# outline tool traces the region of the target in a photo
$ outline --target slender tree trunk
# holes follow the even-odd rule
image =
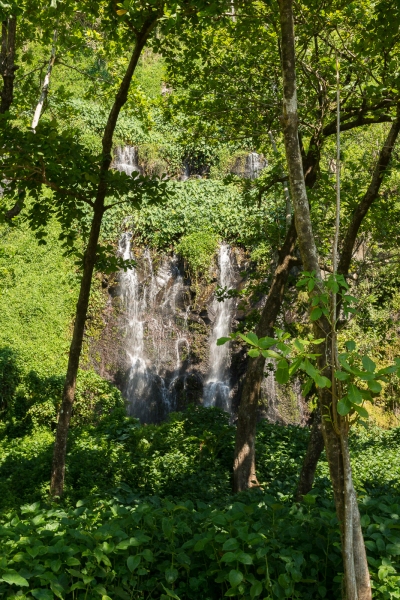
[[[9,110],[13,101],[15,72],[19,68],[15,64],[16,40],[16,29],[17,21],[16,16],[10,16],[7,20],[2,22],[2,40],[0,58],[0,70],[3,81],[3,87],[1,93],[0,114],[3,114]]]
[[[233,491],[238,492],[258,484],[255,471],[255,440],[258,405],[265,362],[265,358],[260,356],[255,359],[250,358],[248,368],[244,382],[239,410],[236,434],[233,474]],[[272,336],[276,319],[281,307],[285,287],[291,263],[293,259],[292,254],[296,240],[296,231],[293,219],[292,221],[283,246],[279,254],[279,263],[256,331],[259,336]]]
[[[347,421],[338,415],[329,390],[325,388],[320,391],[319,397],[322,416],[322,425],[325,444],[335,498],[336,508],[341,528],[346,600],[370,600],[372,596],[365,554],[355,558],[355,546],[362,538],[357,505],[354,501],[353,486],[347,437]],[[301,161],[301,155],[298,136],[298,123],[295,57],[295,45],[293,15],[293,0],[279,0],[280,16],[282,36],[283,104],[283,125],[290,184],[300,250],[305,270],[316,272],[317,288],[322,289],[320,271],[318,263],[318,256],[313,233]],[[331,325],[322,317],[315,325],[315,333],[317,337],[325,339],[324,348],[320,350],[319,365],[325,376],[331,378],[336,350],[331,342]],[[334,422],[339,422],[339,430],[335,429]]]
[[[31,127],[33,131],[35,131],[39,121],[43,108],[44,103],[47,97],[50,83],[50,79],[53,67],[55,62],[56,56],[56,48],[58,33],[55,29],[53,36],[53,43],[50,58],[48,65],[47,71],[45,76],[40,96],[33,118]]]
[[[304,495],[305,495],[311,491],[313,484],[318,461],[324,448],[324,442],[322,432],[321,413],[318,407],[313,411],[314,419],[312,424],[310,438],[299,479],[295,497],[296,501],[301,501]]]
[[[400,110],[398,106],[396,119],[394,120],[380,152],[379,157],[372,176],[370,184],[364,196],[357,206],[342,243],[338,268],[338,273],[347,276],[349,271],[358,233],[363,220],[369,209],[378,197],[382,182],[391,160],[393,149],[399,135],[400,129]],[[321,427],[314,429],[313,427],[306,455],[299,478],[299,482],[296,494],[296,499],[299,500],[312,489],[316,467],[324,446]],[[340,310],[340,303],[338,303],[338,310]]]
[[[261,387],[264,374],[265,358],[260,355],[257,359],[250,358],[244,381],[242,390],[237,423],[233,472],[233,489],[235,493],[257,485],[255,455],[255,448],[256,428]],[[262,311],[261,318],[256,330],[258,337],[272,336],[275,323],[281,308],[284,292],[290,268],[293,263],[293,253],[297,237],[294,219],[289,213],[288,204],[290,200],[287,178],[283,182],[287,213],[290,220],[283,245],[278,255],[278,263],[267,299]],[[307,173],[305,180],[307,186],[312,186],[315,181],[315,174],[318,168],[317,156],[313,151],[305,156],[307,163]]]
[[[94,206],[94,212],[88,244],[85,252],[83,273],[77,307],[73,335],[70,348],[67,371],[57,429],[53,457],[50,492],[52,496],[60,497],[63,493],[68,432],[75,395],[75,389],[89,300],[92,277],[95,265],[97,248],[107,192],[106,175],[112,160],[111,154],[114,132],[121,109],[126,102],[131,81],[137,64],[144,46],[157,20],[156,15],[146,23],[138,34],[134,50],[126,72],[118,91],[106,125],[102,141],[103,151],[103,158],[100,170],[100,179]]]

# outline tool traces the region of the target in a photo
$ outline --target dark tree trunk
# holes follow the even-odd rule
[[[304,495],[308,494],[311,490],[313,485],[317,464],[322,452],[324,448],[324,443],[322,431],[321,416],[318,406],[313,412],[314,419],[312,424],[310,438],[299,479],[295,497],[296,501],[301,501]]]
[[[0,114],[3,114],[9,110],[13,101],[15,72],[18,68],[15,64],[16,38],[16,27],[17,21],[16,16],[10,16],[7,20],[2,22],[2,40],[0,58],[0,69],[3,82],[3,87],[1,93]]]
[[[328,388],[319,389],[319,398],[322,420],[322,427],[326,451],[334,494],[337,513],[340,524],[342,537],[342,549],[346,600],[371,600],[371,588],[357,504],[355,499],[347,438],[347,420],[337,414],[335,399]],[[300,251],[304,267],[308,271],[315,271],[317,281],[315,293],[323,289],[316,246],[314,238],[301,163],[301,155],[298,136],[298,124],[293,11],[293,0],[279,0],[282,42],[283,102],[283,128],[292,200],[293,204]],[[319,345],[318,350],[321,354],[318,359],[319,368],[326,377],[331,378],[337,348],[332,341],[333,333],[329,322],[323,317],[314,324],[315,337],[324,339],[324,345]]]
[[[100,180],[94,205],[94,212],[88,244],[85,252],[83,273],[76,311],[76,315],[69,356],[66,378],[57,427],[53,458],[50,492],[52,496],[60,497],[63,493],[68,432],[75,395],[76,382],[83,339],[90,294],[92,277],[95,265],[97,248],[107,192],[106,174],[110,166],[114,131],[121,109],[126,102],[131,81],[142,50],[158,17],[154,16],[142,29],[138,36],[130,62],[117,94],[106,125],[102,141],[103,151],[103,158],[100,170]]]
[[[261,384],[263,377],[265,361],[264,357],[260,356],[255,359],[250,358],[243,386],[237,424],[233,473],[233,491],[238,492],[258,484],[255,472],[255,444],[256,426]],[[278,267],[275,272],[274,277],[256,332],[259,337],[273,335],[273,329],[276,319],[281,307],[284,291],[291,263],[295,259],[292,255],[296,240],[296,232],[293,218],[283,245],[279,253]]]

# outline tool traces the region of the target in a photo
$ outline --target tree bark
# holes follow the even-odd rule
[[[3,114],[9,110],[13,101],[15,72],[19,68],[15,64],[16,40],[16,29],[17,21],[16,16],[10,16],[7,20],[2,22],[2,40],[0,58],[0,69],[3,82],[3,87],[1,93],[0,114]]]
[[[125,74],[115,98],[104,132],[102,143],[103,151],[103,159],[100,167],[99,182],[94,208],[94,213],[88,243],[84,257],[84,264],[79,296],[76,309],[76,316],[70,350],[65,383],[57,427],[53,458],[50,492],[52,496],[61,497],[63,493],[68,432],[75,395],[76,382],[83,339],[90,294],[92,277],[95,265],[97,249],[102,219],[105,208],[105,200],[107,192],[106,174],[111,164],[112,157],[111,155],[114,132],[120,111],[126,102],[131,81],[140,56],[146,42],[157,20],[157,14],[146,22],[141,30],[137,35],[135,47]]]
[[[345,587],[344,591],[346,600],[370,600],[372,596],[365,554],[355,557],[356,545],[360,546],[362,535],[357,504],[354,501],[354,492],[347,439],[347,420],[333,412],[336,410],[329,388],[319,389],[319,400],[322,418],[322,426],[326,451],[334,493],[336,509],[341,529]],[[301,163],[301,154],[298,136],[298,124],[293,11],[293,0],[279,0],[282,41],[283,105],[283,129],[290,184],[300,251],[305,269],[315,272],[317,282],[316,287],[318,292],[322,288],[317,249],[314,238]],[[315,323],[314,331],[317,338],[324,338],[324,346],[320,345],[318,349],[321,354],[318,360],[319,368],[326,377],[331,378],[336,349],[331,342],[331,331],[330,324],[324,317]],[[339,422],[339,430],[335,429],[334,422]]]
[[[31,127],[33,131],[35,131],[39,121],[43,108],[44,103],[47,97],[50,83],[50,79],[53,67],[55,62],[56,56],[56,48],[58,33],[55,29],[53,37],[53,44],[50,57],[46,74],[44,80],[40,97],[34,114]]]
[[[258,485],[255,468],[255,442],[258,405],[265,364],[265,358],[260,355],[257,359],[250,358],[248,368],[244,382],[239,409],[236,434],[233,473],[233,491],[236,493],[253,486]],[[257,336],[272,336],[276,319],[281,307],[285,287],[292,259],[292,254],[296,241],[296,232],[293,218],[284,243],[279,253],[279,263],[258,325],[256,329]]]
[[[319,408],[316,408],[313,413],[314,417],[311,430],[310,438],[301,471],[295,495],[295,499],[298,503],[302,500],[303,496],[307,494],[311,491],[315,477],[315,473],[318,461],[324,448],[324,441],[322,432],[321,415]]]
[[[257,359],[249,358],[249,365],[244,379],[239,408],[236,433],[233,473],[233,489],[235,493],[254,486],[258,486],[256,475],[255,448],[256,428],[261,387],[264,374],[265,358],[260,355]],[[290,198],[286,176],[283,182],[287,216],[290,220],[283,245],[278,255],[278,264],[271,287],[261,314],[261,319],[256,329],[257,337],[272,336],[275,323],[281,308],[285,288],[290,269],[293,263],[293,253],[297,237],[294,219],[289,213],[288,204]],[[314,143],[320,147],[322,143],[315,140],[304,157],[303,168],[306,187],[314,186],[319,165],[320,153],[314,152]]]

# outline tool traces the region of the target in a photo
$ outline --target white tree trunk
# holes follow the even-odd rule
[[[46,74],[44,80],[40,97],[33,117],[32,124],[32,130],[35,131],[39,121],[48,92],[50,81],[50,79],[56,56],[56,46],[58,34],[56,29],[53,36],[53,44],[50,58]]]

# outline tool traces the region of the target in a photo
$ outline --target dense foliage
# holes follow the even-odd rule
[[[53,435],[49,429],[35,428],[18,437],[10,437],[10,431],[3,430],[1,443],[2,457],[0,465],[2,514],[0,533],[2,593],[11,598],[19,589],[26,598],[126,597],[166,597],[218,599],[225,595],[238,598],[335,598],[340,588],[341,556],[338,547],[338,528],[332,501],[326,462],[320,464],[314,492],[299,506],[291,501],[299,470],[299,458],[305,451],[308,435],[304,429],[262,423],[258,436],[259,472],[262,489],[243,494],[235,499],[230,496],[230,468],[234,431],[226,415],[214,409],[202,409],[174,415],[161,426],[143,426],[117,412],[104,416],[96,426],[73,428],[68,458],[67,491],[63,508],[38,502],[46,499]],[[398,491],[400,468],[397,452],[399,429],[388,431],[357,432],[353,437],[354,462],[364,530],[377,599],[398,598],[400,545]],[[27,503],[20,511],[13,507]]]

